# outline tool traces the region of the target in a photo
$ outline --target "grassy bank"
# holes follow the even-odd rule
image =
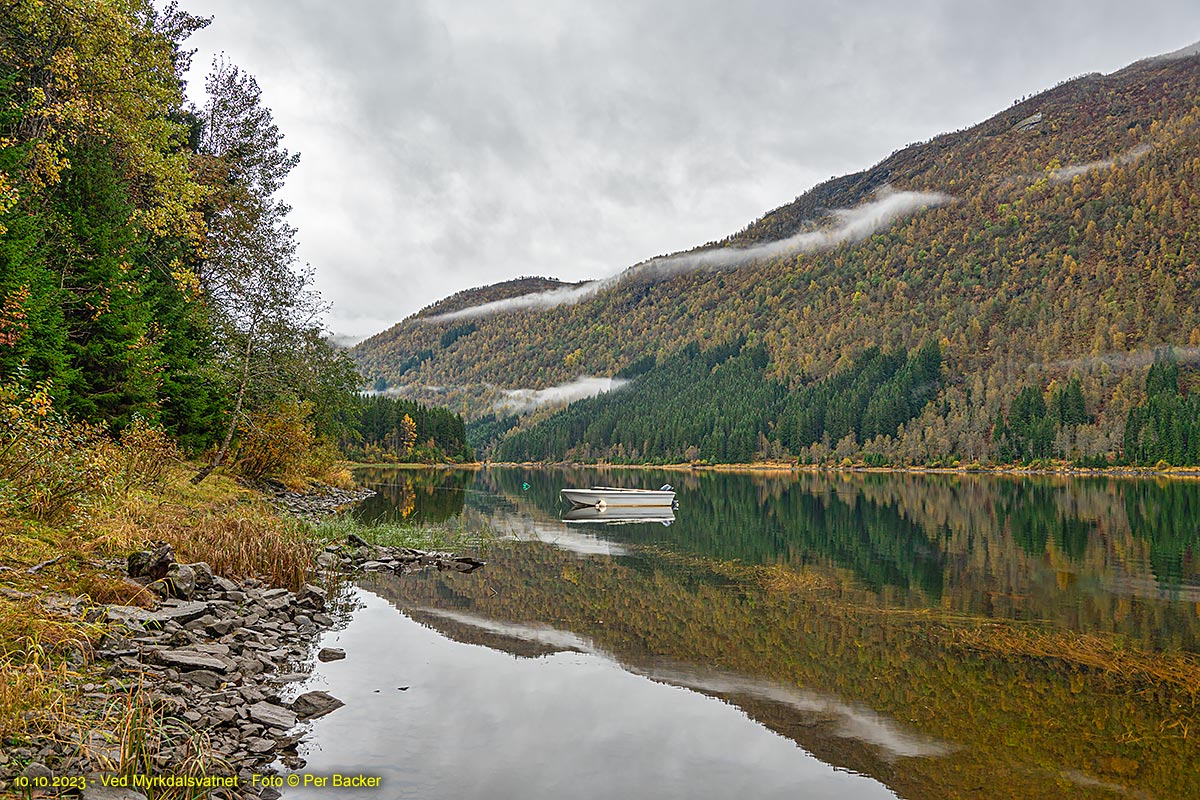
[[[233,579],[256,578],[269,585],[298,590],[312,575],[314,557],[327,542],[344,540],[351,532],[376,544],[439,549],[456,549],[471,540],[465,529],[389,525],[365,528],[344,516],[311,523],[279,512],[263,495],[218,472],[197,487],[189,482],[196,465],[173,458],[156,469],[152,480],[134,481],[119,487],[103,478],[72,498],[69,507],[58,513],[36,513],[27,508],[0,508],[0,742],[0,752],[14,753],[20,767],[22,749],[51,742],[86,740],[92,730],[110,731],[107,743],[121,750],[114,771],[145,772],[133,762],[145,756],[145,742],[154,739],[148,728],[156,723],[139,691],[127,696],[122,708],[110,707],[100,719],[94,705],[84,702],[89,689],[108,680],[92,655],[105,630],[96,609],[103,604],[152,606],[156,600],[146,588],[124,576],[127,554],[155,543],[170,543],[180,562],[207,562],[217,574]],[[197,764],[203,763],[202,746],[197,752]]]

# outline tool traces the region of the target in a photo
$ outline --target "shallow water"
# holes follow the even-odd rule
[[[1200,590],[1195,561],[1200,488],[1191,483],[944,476],[737,475],[494,469],[476,473],[385,471],[363,473],[382,495],[359,513],[484,528],[504,539],[485,548],[488,566],[477,572],[368,577],[354,590],[359,609],[325,643],[345,648],[347,660],[320,665],[311,687],[326,688],[348,705],[316,723],[298,776],[363,773],[381,776],[380,797],[992,797],[1199,796],[1196,689]],[[563,485],[657,486],[674,483],[681,504],[670,523],[566,520],[556,492]],[[329,791],[287,789],[289,797]]]

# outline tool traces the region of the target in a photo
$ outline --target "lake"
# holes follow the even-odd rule
[[[486,567],[474,573],[368,574],[349,591],[354,610],[321,644],[345,648],[347,659],[322,665],[305,688],[325,688],[348,705],[315,723],[298,776],[362,773],[382,778],[372,796],[399,798],[876,798],[1200,797],[1200,563],[1200,483],[1178,481],[966,475],[730,473],[633,470],[491,468],[479,471],[366,469],[358,477],[380,493],[355,511],[364,520],[407,520],[487,533]],[[680,508],[652,519],[575,518],[557,498],[562,486],[656,487],[674,484]],[[314,797],[329,790],[296,788],[288,797]]]

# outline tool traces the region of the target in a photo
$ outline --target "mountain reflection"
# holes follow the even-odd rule
[[[485,527],[504,538],[546,541],[582,555],[630,555],[647,546],[680,554],[746,564],[828,569],[850,577],[860,586],[906,608],[944,607],[968,614],[1023,620],[1055,621],[1072,629],[1121,632],[1148,646],[1200,650],[1195,613],[1180,604],[1200,601],[1200,525],[1200,485],[1193,482],[1124,479],[963,475],[673,472],[660,470],[505,467],[475,471],[370,469],[358,476],[380,493],[359,510],[359,517],[435,522],[458,517],[467,525]],[[567,485],[657,486],[669,482],[677,487],[680,506],[670,521],[621,519],[619,524],[579,523],[560,501],[558,490]]]

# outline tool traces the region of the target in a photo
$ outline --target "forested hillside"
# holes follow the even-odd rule
[[[312,273],[296,262],[297,235],[278,192],[300,158],[288,149],[254,78],[221,57],[210,66],[200,107],[185,101],[183,77],[191,61],[185,40],[210,20],[185,13],[174,3],[15,0],[0,11],[0,511],[8,500],[63,490],[54,506],[97,486],[103,445],[129,433],[167,443],[207,462],[197,481],[224,464],[245,475],[319,473],[337,459],[336,445],[365,446],[361,430],[367,410],[354,397],[361,379],[352,361],[325,341],[320,318],[324,304],[311,289]],[[401,455],[466,458],[461,419],[410,405],[419,437]]]
[[[472,418],[490,418],[499,389],[545,388],[586,375],[611,375],[647,357],[663,368],[692,343],[704,350],[751,336],[766,358],[763,374],[794,394],[850,366],[864,351],[913,351],[928,343],[939,344],[945,376],[914,418],[886,430],[855,428],[851,439],[800,443],[768,423],[766,450],[809,459],[873,457],[909,463],[1064,457],[1080,460],[1126,459],[1126,423],[1146,399],[1146,372],[1163,348],[1174,347],[1181,404],[1187,404],[1200,328],[1200,57],[1142,61],[1114,74],[1077,77],[970,128],[905,148],[866,172],[831,180],[756,221],[717,246],[732,250],[838,224],[828,210],[860,206],[881,189],[941,193],[947,202],[900,217],[860,240],[820,249],[748,260],[735,267],[640,271],[575,304],[473,317],[469,337],[442,339],[464,319],[428,322],[414,316],[351,351],[364,373],[414,397],[453,399]],[[1084,410],[1051,426],[1049,446],[1022,450],[1012,433],[1013,406],[1022,390],[1036,392],[1043,409],[1070,383]],[[1017,423],[1039,407],[1029,394],[1016,408]],[[548,416],[541,410],[513,430],[530,429]],[[676,403],[676,414],[693,413],[685,403]],[[665,452],[639,453],[646,458],[668,457]]]
[[[0,223],[0,376],[14,397],[38,387],[65,417],[98,424],[116,434],[136,419],[161,428],[185,448],[196,450],[220,444],[220,461],[245,433],[260,437],[268,420],[289,417],[307,437],[334,437],[349,423],[347,403],[357,380],[353,366],[324,343],[308,274],[296,268],[294,232],[277,192],[299,158],[287,150],[254,78],[224,60],[212,64],[202,108],[185,103],[182,76],[190,61],[184,40],[208,22],[170,5],[158,11],[149,3],[56,2],[6,4],[0,66],[0,180],[4,201]]]

